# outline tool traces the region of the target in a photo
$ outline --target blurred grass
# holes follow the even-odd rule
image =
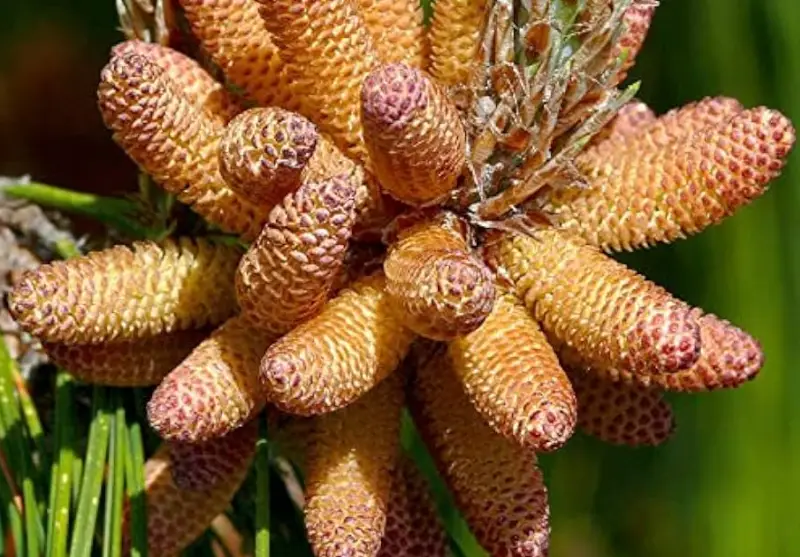
[[[800,248],[794,246],[800,233],[800,155],[795,151],[784,174],[767,195],[723,225],[687,241],[624,258],[675,293],[746,328],[763,342],[768,362],[757,381],[737,391],[674,398],[679,426],[675,439],[664,447],[637,451],[605,446],[578,436],[559,454],[543,457],[553,505],[553,556],[579,557],[674,557],[679,555],[712,557],[793,556],[800,553],[800,537],[795,510],[800,495],[800,407],[794,400],[800,393],[800,376],[792,365],[800,360],[800,343],[793,338],[800,325]],[[704,96],[722,94],[738,98],[747,105],[767,104],[800,121],[800,10],[798,0],[663,0],[634,78],[644,81],[639,96],[660,112]],[[24,28],[46,17],[74,25],[97,43],[96,50],[102,53],[117,35],[111,0],[76,0],[66,4],[51,0],[28,1],[2,7],[0,49],[26,32]],[[8,512],[9,520],[21,520]]]

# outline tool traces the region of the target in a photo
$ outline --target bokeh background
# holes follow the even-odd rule
[[[800,374],[795,368],[800,356],[800,151],[795,152],[784,174],[767,195],[724,224],[692,239],[623,258],[688,301],[728,318],[757,336],[764,345],[768,361],[757,381],[736,391],[673,398],[678,418],[678,433],[668,445],[652,450],[613,449],[579,435],[560,453],[543,458],[553,502],[553,557],[787,557],[800,555]],[[61,186],[114,194],[134,188],[134,167],[111,142],[95,108],[94,89],[110,45],[120,39],[113,0],[21,0],[0,6],[0,175],[31,174],[36,180]],[[640,97],[659,112],[708,95],[731,95],[749,106],[764,104],[780,109],[800,124],[800,2],[793,0],[663,0],[634,77],[643,81]]]

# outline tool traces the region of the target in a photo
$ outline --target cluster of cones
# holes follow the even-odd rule
[[[52,359],[86,382],[120,386],[158,385],[148,405],[149,422],[166,442],[146,465],[151,554],[172,555],[190,543],[228,503],[243,480],[254,454],[257,417],[265,408],[280,413],[275,438],[297,448],[306,478],[304,520],[316,556],[446,555],[446,543],[416,469],[399,455],[400,412],[405,404],[478,541],[492,556],[546,555],[549,533],[547,497],[536,454],[561,448],[577,428],[613,444],[654,445],[667,440],[675,425],[663,391],[697,392],[738,386],[757,375],[763,360],[758,342],[733,325],[686,304],[603,253],[675,240],[717,223],[765,191],[794,144],[794,130],[784,115],[766,108],[746,109],[730,98],[707,99],[658,117],[643,104],[620,96],[616,89],[642,43],[656,6],[650,1],[590,1],[574,18],[571,38],[585,41],[564,73],[551,2],[536,0],[520,33],[509,33],[508,3],[438,0],[429,28],[413,0],[180,0],[185,16],[208,56],[226,77],[224,86],[195,61],[165,46],[129,41],[116,46],[98,87],[100,110],[116,141],[153,179],[213,225],[250,243],[247,248],[197,237],[134,243],[39,267],[22,277],[9,298],[13,315],[26,330],[41,339]],[[504,56],[517,56],[503,37],[524,41],[525,57],[545,61],[520,90],[511,89]]]

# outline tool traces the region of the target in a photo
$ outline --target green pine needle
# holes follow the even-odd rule
[[[112,406],[115,410],[113,418],[113,427],[111,431],[108,464],[108,473],[103,542],[103,557],[121,557],[122,551],[122,513],[127,454],[129,444],[125,411],[119,391],[115,389],[112,393]]]
[[[56,459],[52,467],[50,490],[50,510],[48,530],[47,553],[48,557],[66,557],[70,519],[75,451],[74,444],[75,436],[73,420],[74,412],[74,381],[68,373],[61,371],[56,375],[55,412],[55,420],[56,432],[54,452]]]
[[[93,418],[91,423],[82,484],[74,528],[70,553],[70,557],[90,557],[92,549],[96,522],[100,498],[102,490],[105,471],[106,458],[109,442],[111,422],[111,415],[107,398],[107,389],[96,386],[93,390]]]
[[[144,486],[144,452],[140,425],[134,422],[128,429],[128,449],[125,454],[125,465],[127,494],[129,502],[129,523],[127,527],[131,541],[131,557],[147,557],[147,527],[146,504]]]
[[[256,507],[256,557],[269,557],[270,553],[270,501],[269,476],[270,472],[269,445],[267,438],[267,420],[265,415],[259,418],[259,436],[256,447],[256,455],[255,459],[257,488]]]

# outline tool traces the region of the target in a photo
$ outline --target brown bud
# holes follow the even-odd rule
[[[309,540],[317,557],[338,557],[344,555],[355,557],[373,557],[378,552],[384,531],[393,475],[399,448],[400,413],[403,402],[403,387],[401,375],[395,374],[362,398],[343,409],[318,417],[313,438],[314,442],[310,444],[307,469],[305,520]]]
[[[279,107],[295,111],[299,110],[301,103],[278,49],[258,16],[258,3],[254,0],[179,0],[193,31],[216,65],[222,69],[228,80],[242,90],[247,98],[261,106]]]
[[[673,374],[661,373],[635,374],[623,368],[603,368],[588,366],[595,373],[609,381],[640,385],[648,388],[652,387],[672,391],[697,393],[722,388],[735,388],[755,378],[764,364],[763,352],[758,342],[745,332],[729,323],[711,314],[706,314],[699,318],[701,337],[701,353],[696,363],[688,369]],[[580,362],[580,358],[573,354],[561,354],[562,359]]]
[[[542,473],[538,468],[535,454],[499,436],[485,424],[467,399],[446,355],[438,355],[419,368],[414,387],[411,408],[416,424],[435,460],[439,471],[453,494],[457,504],[478,541],[489,554],[513,557],[542,557],[546,555],[549,542],[549,511]]]
[[[282,200],[284,196],[298,188],[301,182],[301,174],[317,145],[318,136],[315,125],[300,115],[279,108],[261,108],[249,110],[241,114],[228,125],[219,146],[220,171],[230,188],[243,197],[260,206],[271,208]]]
[[[297,192],[290,194],[270,212],[269,220],[261,234],[242,259],[236,277],[236,293],[244,316],[255,326],[269,333],[283,334],[317,314],[326,303],[329,293],[343,263],[355,218],[354,207],[355,187],[345,176],[321,182],[304,184]]]
[[[56,365],[65,369],[78,380],[92,384],[116,387],[141,387],[157,385],[173,369],[190,354],[195,347],[208,335],[209,330],[180,331],[128,341],[117,341],[98,344],[77,344],[45,343],[43,347],[50,360]]]
[[[97,343],[154,336],[161,333],[200,328],[219,324],[236,312],[236,303],[232,283],[241,253],[240,249],[213,243],[202,239],[181,238],[160,243],[136,241],[131,248],[119,246],[72,259],[44,265],[23,274],[9,297],[9,307],[15,318],[26,331],[46,342],[69,343]]]
[[[360,11],[379,57],[384,63],[400,62],[423,69],[427,66],[427,55],[425,29],[423,22],[423,13],[419,0],[358,0]]]
[[[225,124],[241,111],[236,99],[227,91],[223,84],[216,80],[193,59],[175,50],[156,43],[149,43],[138,40],[129,40],[116,45],[112,50],[112,55],[120,57],[130,54],[138,54],[157,64],[190,102],[205,109],[209,117],[216,119],[220,124]]]
[[[589,242],[606,250],[629,250],[662,242],[669,242],[698,232],[721,221],[763,193],[768,183],[778,176],[795,140],[795,132],[789,120],[776,111],[759,108],[740,112],[724,123],[706,126],[704,118],[665,117],[652,126],[653,130],[626,142],[624,148],[610,158],[578,161],[586,171],[589,187],[584,189],[563,189],[553,194],[544,209],[553,219],[557,226],[580,234]],[[713,117],[714,111],[702,111],[714,103],[708,101],[689,113]],[[698,130],[687,136],[681,133],[693,120]]]
[[[395,470],[390,499],[388,504],[386,524],[382,542],[377,557],[446,557],[450,555],[446,536],[430,495],[428,484],[409,457],[402,457]]]
[[[540,327],[513,295],[501,293],[490,316],[476,332],[450,342],[449,351],[453,369],[460,379],[469,398],[481,415],[495,431],[527,448],[538,452],[555,450],[564,444],[574,432],[577,411],[575,396],[566,375]]]
[[[446,198],[454,188],[464,166],[466,157],[466,133],[457,111],[440,87],[419,70],[403,64],[377,66],[367,77],[361,91],[361,117],[364,127],[364,137],[376,175],[386,193],[405,203],[417,206],[436,204]]]
[[[499,273],[509,278],[514,285],[517,293],[554,342],[567,346],[593,365],[627,369],[635,373],[675,372],[689,368],[699,358],[701,342],[698,323],[689,306],[675,299],[664,290],[580,240],[557,230],[548,229],[535,232],[535,237],[512,234],[499,234],[491,240],[486,254]]]
[[[384,263],[384,271],[387,277],[386,290],[406,325],[419,335],[438,340],[449,340],[475,330],[481,325],[491,311],[495,295],[494,280],[489,268],[471,254],[463,236],[443,219],[436,218],[413,226],[402,234],[401,239],[392,246]]]
[[[253,452],[258,436],[258,420],[253,420],[220,438],[201,443],[169,442],[173,480],[180,489],[185,490],[199,491],[212,489],[234,474],[243,461],[248,461]]]
[[[571,373],[570,377],[578,400],[578,427],[586,433],[608,443],[618,445],[641,446],[657,446],[668,440],[675,428],[674,419],[671,407],[663,398],[660,392],[633,384],[615,384],[590,373]]]
[[[201,344],[176,368],[166,377],[155,391],[147,407],[149,422],[162,438],[172,441],[195,443],[206,441],[223,436],[251,420],[264,406],[266,398],[258,381],[258,363],[269,345],[271,339],[253,329],[240,317],[235,317],[226,322]]]
[[[303,96],[305,109],[322,131],[330,135],[338,147],[349,156],[363,163],[367,163],[367,155],[363,143],[359,111],[359,94],[362,82],[377,60],[370,37],[355,3],[348,0],[258,0],[263,23],[270,33],[288,67],[295,91]]]
[[[255,443],[249,453],[241,453],[238,461],[226,463],[226,470],[212,488],[197,490],[183,490],[174,483],[169,444],[164,444],[146,463],[144,469],[148,541],[148,554],[155,556],[170,556],[179,554],[206,530],[217,515],[225,511],[233,497],[245,479],[254,454]],[[124,545],[129,547],[130,539],[126,525],[126,538]],[[130,512],[126,508],[126,523]]]
[[[380,275],[374,275],[360,280],[341,292],[338,296],[328,303],[319,315],[294,329],[275,343],[266,353],[261,363],[260,378],[271,404],[288,413],[304,415],[322,414],[344,407],[362,396],[394,371],[406,353],[413,339],[413,333],[404,327],[392,308],[385,291],[385,279]]]
[[[217,147],[223,132],[222,124],[209,116],[206,110],[189,100],[180,89],[157,64],[137,53],[123,56],[114,56],[102,72],[98,93],[99,106],[106,126],[113,132],[114,139],[137,164],[165,189],[206,219],[226,231],[242,235],[246,240],[256,237],[266,217],[266,212],[237,195],[226,185],[219,171]]]
[[[436,0],[429,35],[431,43],[431,72],[438,82],[446,86],[463,85],[468,81],[473,67],[488,4],[486,0]]]

